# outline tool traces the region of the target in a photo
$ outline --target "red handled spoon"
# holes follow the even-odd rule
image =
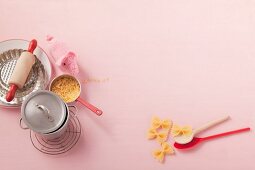
[[[248,131],[250,131],[250,128],[242,128],[244,129],[240,129],[232,131],[227,132],[214,135],[202,138],[196,137],[194,137],[192,141],[186,144],[180,144],[175,142],[174,144],[175,148],[180,149],[186,149],[191,148],[204,141],[216,138],[225,136],[234,134],[243,132]]]

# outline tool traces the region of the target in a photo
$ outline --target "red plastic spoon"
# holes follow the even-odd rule
[[[202,138],[194,137],[192,141],[186,144],[180,144],[175,142],[174,144],[175,148],[180,149],[186,149],[191,148],[200,143],[204,141],[216,138],[225,136],[238,133],[248,131],[250,131],[250,128],[242,128],[244,129],[240,129],[232,131],[227,132],[214,135]]]

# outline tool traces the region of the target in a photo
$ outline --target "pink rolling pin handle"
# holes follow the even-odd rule
[[[89,109],[93,112],[97,114],[99,116],[101,116],[103,112],[99,109],[87,102],[82,99],[83,98],[78,97],[77,100],[78,101]]]
[[[18,88],[18,86],[14,84],[10,84],[10,88],[6,96],[6,101],[9,102],[13,100],[15,96],[15,94]],[[34,39],[30,41],[28,49],[28,52],[33,53],[33,52],[37,46],[37,41]]]
[[[219,134],[206,137],[202,138],[201,138],[204,142],[204,140],[208,140],[216,138],[225,136],[234,134],[247,131],[251,131],[250,130],[249,126],[248,128],[245,128],[237,130],[227,132]]]

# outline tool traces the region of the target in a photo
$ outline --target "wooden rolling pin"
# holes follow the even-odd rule
[[[23,52],[17,61],[16,65],[12,74],[8,82],[8,83],[10,86],[9,90],[6,96],[6,101],[9,102],[13,100],[16,92],[18,88],[22,88],[24,85],[26,81],[32,67],[35,62],[35,57],[33,54],[34,49],[37,47],[37,41],[34,39],[30,41],[29,46],[27,51]]]

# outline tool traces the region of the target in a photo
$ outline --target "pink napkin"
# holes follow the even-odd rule
[[[52,36],[48,35],[46,40],[49,42],[49,51],[56,65],[62,69],[75,76],[79,73],[79,67],[78,67],[76,54],[72,51],[70,51],[66,44],[64,42],[58,41]]]

